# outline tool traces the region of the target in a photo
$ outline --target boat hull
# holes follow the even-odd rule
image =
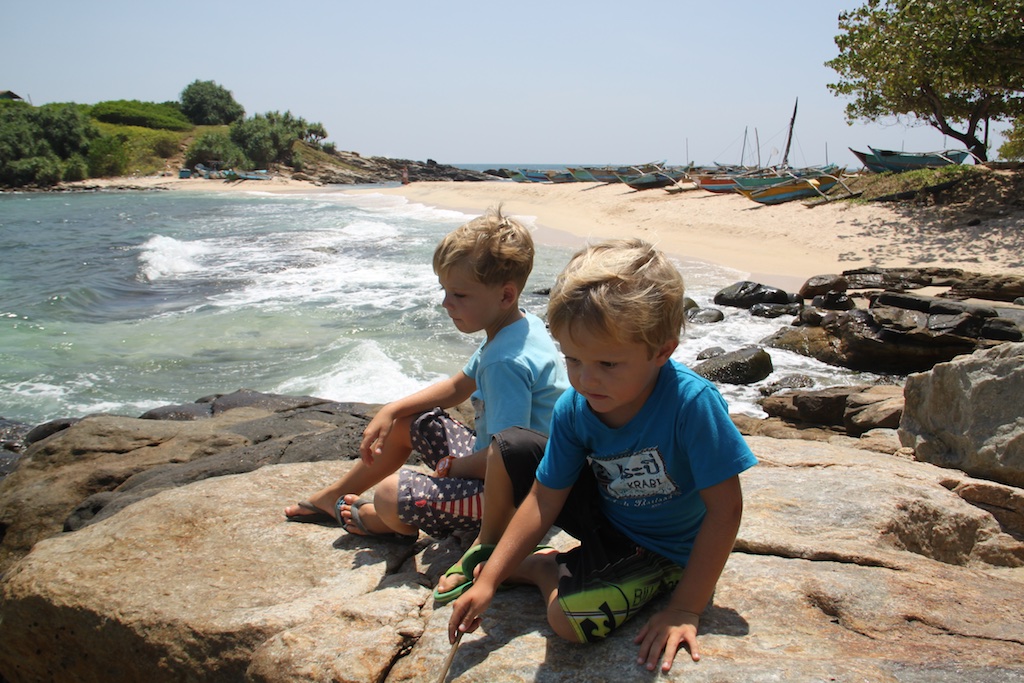
[[[926,168],[935,168],[950,165],[956,165],[964,163],[969,155],[968,150],[945,150],[940,152],[924,153],[911,153],[877,149],[869,147],[869,152],[862,152],[849,148],[851,152],[855,155],[868,170],[879,173],[886,172],[901,172]]]
[[[768,187],[751,190],[738,190],[741,194],[758,203],[768,205],[778,204],[804,198],[821,196],[838,183],[838,179],[830,176],[813,178],[796,178]]]

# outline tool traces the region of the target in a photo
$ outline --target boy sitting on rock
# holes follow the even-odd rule
[[[543,594],[550,626],[560,637],[576,642],[592,642],[610,634],[661,592],[672,591],[665,606],[651,616],[634,641],[640,645],[638,663],[668,672],[680,645],[688,647],[693,660],[699,659],[697,636],[700,616],[709,602],[736,538],[743,510],[739,474],[757,462],[729,417],[725,403],[714,385],[669,358],[677,346],[683,321],[683,282],[677,270],[658,250],[642,240],[614,240],[586,248],[574,256],[551,292],[547,321],[564,354],[572,387],[556,403],[550,436],[537,470],[506,454],[491,457],[486,471],[486,511],[479,544],[466,552],[461,567],[471,587],[455,602],[448,629],[452,643],[460,631],[474,631],[503,581],[535,584]],[[579,546],[565,553],[536,546],[553,524],[580,540]]]

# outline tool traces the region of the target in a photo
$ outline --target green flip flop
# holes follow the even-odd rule
[[[437,605],[444,605],[456,599],[472,586],[474,581],[473,577],[476,567],[489,559],[497,546],[493,544],[479,544],[468,549],[461,559],[444,573],[445,577],[455,574],[460,574],[466,577],[466,581],[447,591],[439,593],[435,588],[433,596]],[[552,548],[552,546],[544,545],[537,545],[533,551],[534,553]],[[499,590],[509,589],[514,587],[518,584],[501,583]]]
[[[446,605],[459,597],[473,585],[473,570],[476,566],[485,561],[490,557],[497,545],[491,544],[478,544],[467,550],[462,557],[445,572],[444,577],[458,574],[463,576],[467,579],[450,590],[440,592],[435,588],[433,595],[436,605]]]

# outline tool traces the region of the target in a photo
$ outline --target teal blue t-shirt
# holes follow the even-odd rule
[[[485,340],[466,363],[463,372],[477,383],[477,389],[472,398],[475,411],[476,451],[487,447],[493,435],[509,427],[527,427],[548,434],[553,408],[558,398],[570,386],[561,355],[540,318],[524,311],[525,317],[501,329],[493,339]]]
[[[707,509],[698,492],[724,481],[756,464],[756,458],[731,420],[725,402],[713,384],[672,359],[661,368],[654,390],[632,421],[615,430],[602,423],[579,393],[570,388],[556,404],[547,450],[537,471],[537,481],[550,488],[563,489],[572,486],[588,461],[596,476],[604,513],[613,526],[636,543],[684,566]]]

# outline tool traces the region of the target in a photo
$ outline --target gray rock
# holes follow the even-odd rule
[[[900,441],[906,446],[913,448],[919,459],[939,465],[963,470],[973,475],[1024,487],[1024,414],[1021,403],[1024,392],[1024,344],[1006,344],[936,365],[931,371],[908,376],[904,390],[906,404],[899,428]]]

